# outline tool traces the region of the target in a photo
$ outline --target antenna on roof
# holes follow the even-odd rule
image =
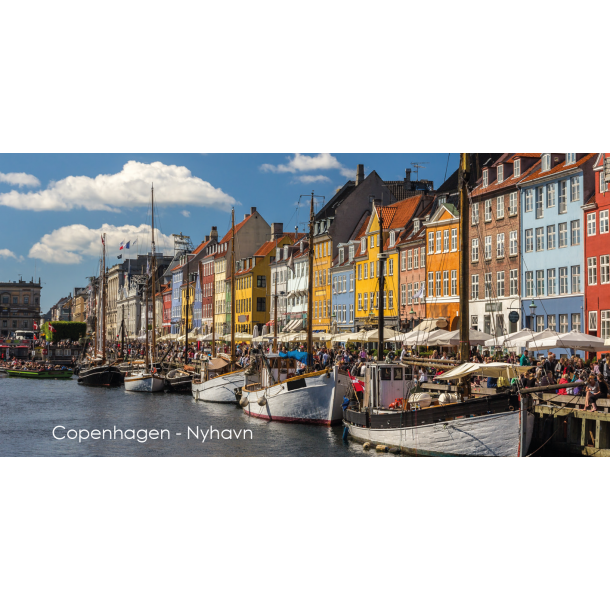
[[[425,169],[425,166],[429,164],[429,162],[422,162],[418,161],[416,162],[412,162],[411,164],[414,169],[415,169],[416,175],[416,181],[418,181],[419,177],[419,169]]]

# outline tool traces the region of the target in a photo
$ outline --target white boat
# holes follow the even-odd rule
[[[261,383],[249,383],[248,378],[242,390],[240,403],[246,415],[274,421],[323,425],[339,424],[343,417],[342,403],[345,393],[351,382],[347,376],[340,374],[336,366],[330,369],[286,378],[287,374],[280,371],[280,379],[276,381],[269,376],[273,375],[272,368],[263,368],[260,374]]]
[[[218,375],[210,379],[196,382],[194,380],[191,385],[192,394],[195,399],[206,402],[227,403],[237,403],[236,391],[240,390],[244,384],[244,371],[237,371]]]
[[[525,408],[525,401],[520,402],[516,394],[509,391],[467,399],[461,402],[446,402],[447,396],[433,397],[425,393],[425,400],[418,405],[418,399],[411,394],[413,383],[408,377],[409,368],[401,364],[373,363],[367,366],[366,387],[362,402],[352,401],[345,413],[344,422],[353,440],[395,448],[406,454],[433,456],[486,456],[505,457],[526,455],[533,435],[534,414]],[[468,375],[486,374],[510,377],[520,372],[507,365],[479,365],[468,363],[445,374],[445,380],[460,379]],[[396,399],[402,399],[402,405],[396,405]],[[389,408],[394,400],[394,408]]]
[[[164,384],[164,379],[157,374],[152,372],[140,371],[125,376],[124,382],[126,391],[143,392],[158,392],[163,391],[165,383]]]

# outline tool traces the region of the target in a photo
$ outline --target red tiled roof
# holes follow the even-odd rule
[[[541,162],[535,164],[532,173],[528,176],[526,180],[523,180],[524,183],[530,182],[539,178],[545,178],[559,173],[565,170],[580,167],[598,153],[589,153],[574,163],[566,164],[565,161],[558,164],[554,167],[547,171],[542,172],[541,167]]]
[[[482,187],[482,178],[479,179],[480,184],[472,192],[472,197],[478,197],[503,189],[510,188],[525,179],[538,165],[534,163],[531,167],[521,172],[519,176],[515,177],[513,174],[505,178],[502,182],[498,183],[497,179],[485,188]],[[528,154],[524,155],[516,155],[518,156],[537,157],[541,156],[538,154]]]
[[[203,242],[192,252],[193,256],[196,255],[202,251],[212,240],[211,239],[207,240],[209,241]]]
[[[517,158],[540,158],[541,154],[542,153],[514,153],[510,158],[505,161],[508,162],[512,162]]]

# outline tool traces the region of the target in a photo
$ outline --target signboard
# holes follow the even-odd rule
[[[607,183],[610,182],[610,157],[608,157],[604,159],[604,166],[605,180]]]
[[[519,320],[519,313],[516,311],[511,311],[508,317],[510,322],[513,323],[517,323]]]
[[[501,312],[502,310],[502,303],[499,302],[497,303],[490,302],[485,304],[485,313]]]

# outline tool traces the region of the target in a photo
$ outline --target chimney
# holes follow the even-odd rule
[[[283,223],[272,223],[271,226],[271,241],[273,241],[282,237],[283,235]]]
[[[364,165],[362,164],[358,164],[357,168],[356,181],[356,187],[364,181]]]
[[[251,215],[252,215],[256,212],[257,208],[255,207],[251,207],[250,214]]]
[[[406,169],[405,172],[405,186],[406,190],[412,190],[411,181],[411,169]]]
[[[211,230],[210,237],[216,239],[218,238],[218,235],[217,226],[212,226]]]
[[[204,243],[208,241],[209,241],[210,237],[209,235],[206,235],[204,239]]]

